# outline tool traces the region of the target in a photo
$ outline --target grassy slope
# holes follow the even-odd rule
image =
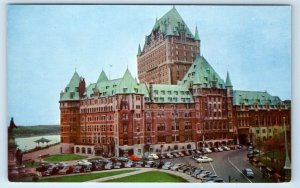
[[[63,176],[54,178],[50,178],[44,179],[39,180],[39,182],[83,182],[96,179],[101,178],[112,176],[120,174],[122,174],[132,172],[137,170],[122,170],[120,171],[103,172],[97,173],[90,173],[81,175],[67,176]]]
[[[147,172],[139,174],[126,177],[122,178],[115,179],[107,181],[108,182],[186,182],[186,180],[182,178],[181,177],[166,173],[157,171],[153,171],[151,172]]]
[[[60,134],[60,127],[57,125],[38,125],[36,126],[18,126],[18,128],[14,129],[14,134],[16,138],[21,137],[37,136],[48,135],[55,135]]]
[[[51,162],[69,161],[74,160],[78,160],[86,158],[87,157],[79,155],[73,154],[59,154],[55,155],[51,155],[45,158],[44,161]]]

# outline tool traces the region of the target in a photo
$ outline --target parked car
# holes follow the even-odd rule
[[[63,175],[65,174],[69,174],[73,172],[73,167],[71,166],[64,166],[63,168],[59,170],[58,174]]]
[[[195,150],[196,154],[202,155],[203,153],[201,151],[197,150]]]
[[[135,161],[133,166],[139,168],[145,167],[144,166],[144,162],[140,161]]]
[[[204,170],[200,168],[196,168],[198,169],[195,169],[191,175],[193,177],[195,177],[203,171],[204,171]]]
[[[220,147],[216,148],[220,151],[218,152],[222,152],[223,151],[222,147]]]
[[[140,158],[134,155],[131,155],[127,157],[132,161],[141,161],[143,159],[141,158]]]
[[[160,158],[158,159],[165,159],[167,157],[163,154],[158,154],[156,155]]]
[[[73,173],[80,173],[84,171],[84,170],[83,166],[79,165],[75,165],[77,166],[74,166],[73,171]]]
[[[127,162],[129,159],[126,157],[118,157],[116,160],[120,162]]]
[[[176,152],[175,152],[171,154],[173,155],[173,156],[177,158],[181,156]]]
[[[167,158],[171,159],[175,157],[169,153],[167,153],[166,155],[166,159]]]
[[[62,169],[66,166],[68,166],[68,164],[64,162],[60,162],[55,165],[60,169]]]
[[[91,172],[92,170],[92,165],[85,165],[83,166],[84,172]]]
[[[252,170],[253,169],[246,168],[244,169],[242,170],[244,171],[242,171],[244,175],[250,178],[254,178],[254,174]]]
[[[188,150],[185,150],[181,152],[186,156],[192,155],[191,154]]]
[[[153,158],[155,160],[159,159],[158,155],[153,153],[149,154],[150,158]]]
[[[212,151],[208,148],[203,148],[203,151],[206,151],[206,153],[212,153]]]
[[[178,169],[182,166],[184,165],[180,164],[175,164],[169,168],[171,169],[169,170],[174,171],[178,171]]]
[[[113,168],[116,169],[120,169],[122,165],[122,163],[120,162],[117,162],[113,163]]]
[[[190,168],[186,165],[183,165],[178,168],[178,172],[186,173],[185,172]]]
[[[155,168],[161,169],[164,164],[163,161],[157,161],[155,162],[153,167],[157,167]]]
[[[129,160],[128,161],[124,163],[124,167],[126,168],[130,168],[134,165],[133,161]]]
[[[92,165],[92,163],[87,160],[83,159],[85,160],[81,160],[76,163],[79,165]]]
[[[203,157],[196,158],[196,161],[200,163],[213,162],[213,159],[205,156],[201,156]]]
[[[155,162],[153,161],[148,161],[146,162],[144,167],[147,168],[152,168],[154,166]]]
[[[219,177],[215,178],[211,180],[207,181],[207,183],[224,183],[225,182],[224,179],[223,179]]]
[[[174,164],[168,161],[167,162],[166,161],[162,167],[162,169],[167,170],[168,170],[172,167],[170,166],[174,166],[172,165]]]
[[[185,156],[182,152],[178,152],[178,154],[181,156],[179,157],[184,157]]]
[[[54,164],[47,169],[47,170],[42,173],[42,176],[47,176],[54,175],[58,174],[59,168],[55,165]]]
[[[113,163],[111,162],[109,162],[105,164],[104,169],[109,170],[113,168]]]
[[[221,149],[222,147],[223,151],[229,151],[230,149],[230,148],[226,146],[222,146]]]
[[[214,174],[209,174],[205,176],[201,179],[203,183],[204,182],[210,181],[216,178],[218,178],[218,176]]]
[[[47,170],[51,165],[52,164],[42,164],[36,168],[36,171],[39,172],[43,172]],[[53,165],[54,165],[54,164],[53,163]]]
[[[200,172],[202,173],[197,174],[196,178],[199,179],[201,179],[208,176],[208,175],[213,174],[212,172],[204,170],[205,171]]]
[[[191,175],[197,168],[198,167],[191,166],[189,167],[188,168],[185,172],[185,174]]]

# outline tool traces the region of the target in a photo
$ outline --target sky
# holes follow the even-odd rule
[[[134,77],[137,77],[136,57],[139,43],[143,47],[145,35],[149,35],[155,23],[155,19],[162,16],[171,9],[172,5],[96,5],[9,5],[7,12],[7,40],[8,96],[8,119],[13,116],[17,125],[59,124],[59,99],[60,93],[69,82],[75,70],[86,79],[87,84],[96,82],[101,70],[104,70],[111,79],[122,77],[128,67]],[[201,53],[217,72],[225,80],[228,70],[235,90],[265,91],[284,100],[291,99],[291,6],[201,6],[189,5],[185,6],[177,5],[176,9],[193,33],[197,25],[201,43]]]

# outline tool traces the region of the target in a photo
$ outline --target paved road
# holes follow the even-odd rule
[[[214,162],[210,163],[198,163],[195,161],[189,156],[184,157],[180,158],[176,158],[172,160],[175,163],[183,163],[188,164],[188,163],[194,166],[204,167],[203,168],[203,169],[208,170],[214,173],[222,178],[227,182],[229,182],[229,177],[230,175],[231,182],[250,183],[264,182],[268,182],[267,180],[263,178],[262,173],[248,162],[246,157],[247,151],[243,149],[239,150],[236,150],[220,152],[217,152],[209,154],[207,156],[213,158]],[[245,168],[251,168],[256,176],[252,179],[250,179],[246,177],[242,174],[242,169],[244,169]]]

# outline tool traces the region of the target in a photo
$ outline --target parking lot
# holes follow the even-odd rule
[[[263,177],[261,172],[249,163],[246,156],[248,151],[244,149],[236,150],[218,152],[214,152],[206,155],[214,160],[210,163],[197,163],[191,156],[187,156],[179,158],[175,158],[171,159],[172,163],[177,163],[188,164],[199,167],[203,167],[203,169],[213,172],[217,175],[222,178],[227,182],[235,182],[248,183],[267,182],[267,180]],[[254,178],[252,179],[248,178],[241,173],[244,168],[249,168],[253,170],[254,174]],[[171,161],[168,159],[164,159],[164,161]]]
[[[133,167],[138,168],[162,168],[159,161],[167,162],[171,162],[173,166],[173,164],[182,164],[186,166],[200,168],[207,171],[211,172],[212,175],[215,175],[221,178],[226,182],[240,182],[247,183],[264,182],[268,181],[263,177],[262,173],[248,162],[247,155],[248,150],[242,149],[228,151],[216,152],[205,154],[208,158],[212,158],[213,162],[198,163],[195,159],[192,158],[192,155],[185,156],[175,157],[171,159],[156,159],[154,164],[150,164],[146,161],[133,162],[129,161],[127,157],[121,157],[117,159],[107,159],[103,158],[98,160],[97,159],[88,161],[84,159],[76,164],[65,164],[68,165],[72,165],[72,170],[69,171],[69,173],[82,173],[86,172],[106,170],[124,168],[129,168]],[[249,178],[242,174],[242,170],[245,168],[249,168],[253,170],[254,174],[254,178]],[[43,175],[49,176],[61,174],[59,168],[54,174],[52,170],[49,174],[41,173]],[[84,161],[89,164],[85,165],[86,164],[79,164]],[[82,168],[76,168],[81,165],[86,167]],[[87,165],[93,163],[90,167]],[[56,166],[52,164],[53,167]]]

